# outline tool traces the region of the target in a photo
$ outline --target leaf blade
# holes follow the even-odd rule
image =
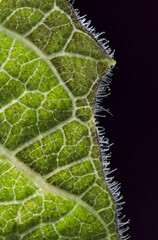
[[[3,75],[3,87],[7,88],[2,91],[1,114],[2,122],[0,126],[1,144],[1,150],[6,159],[1,159],[3,164],[9,160],[11,165],[15,165],[18,171],[22,172],[31,179],[30,185],[36,183],[38,195],[26,205],[24,200],[21,207],[21,218],[26,223],[17,226],[17,211],[13,219],[13,223],[5,229],[2,223],[2,237],[8,237],[12,235],[16,238],[25,239],[46,238],[47,234],[50,234],[49,238],[58,239],[88,239],[119,239],[116,228],[116,215],[114,202],[105,183],[101,167],[99,150],[95,128],[92,122],[94,99],[98,83],[109,67],[114,63],[90,35],[77,21],[67,1],[47,1],[47,9],[43,5],[39,6],[38,0],[35,4],[28,1],[18,1],[18,6],[13,0],[13,4],[7,5],[6,1],[1,1],[0,10],[3,14],[0,27],[1,36],[8,40],[8,49],[1,60],[1,72],[10,78],[7,83]],[[57,223],[55,225],[47,219],[43,225],[42,207],[45,203],[44,190],[49,194],[52,190],[56,196],[61,195],[60,204],[65,198],[69,202],[75,202],[76,208]],[[42,12],[39,18],[32,16],[32,23],[28,24],[28,20],[34,12],[36,12],[42,7]],[[14,194],[10,195],[8,206],[12,205]],[[41,26],[45,26],[50,33],[45,35],[44,30]],[[60,205],[56,203],[57,209],[54,214],[59,211]],[[75,42],[79,44],[76,51],[74,46]],[[49,210],[44,217],[49,219]],[[6,5],[11,11],[4,11]],[[4,191],[5,198],[10,194]],[[17,190],[20,199],[21,190]],[[49,204],[49,209],[53,208],[53,205]],[[27,19],[26,23],[23,28],[24,20]],[[2,44],[1,50],[5,49]],[[96,152],[94,157],[94,147]],[[27,194],[27,190],[23,193]]]

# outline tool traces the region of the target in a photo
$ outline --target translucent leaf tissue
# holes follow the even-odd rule
[[[108,75],[115,63],[105,42],[99,39],[99,36],[89,22],[86,22],[84,17],[80,17],[78,11],[74,9],[71,3],[66,0],[0,0],[0,7],[0,240],[112,240],[125,239],[129,238],[123,234],[125,230],[119,216],[119,211],[121,207],[118,185],[109,178],[108,157],[106,147],[107,143],[102,129],[97,124],[96,117],[101,108],[100,100],[105,93],[108,82]]]

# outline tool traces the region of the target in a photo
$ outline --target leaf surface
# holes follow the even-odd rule
[[[51,240],[115,240],[119,239],[116,221],[116,208],[111,194],[108,189],[103,176],[100,152],[94,122],[94,106],[98,83],[110,66],[114,64],[113,60],[109,58],[103,49],[96,41],[80,24],[67,1],[63,0],[37,0],[33,1],[27,0],[1,0],[0,5],[0,155],[0,240],[32,240],[36,239]]]

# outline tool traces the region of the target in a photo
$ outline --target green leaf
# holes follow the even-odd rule
[[[94,123],[94,104],[99,81],[115,62],[109,57],[101,46],[84,27],[80,24],[73,11],[70,4],[65,0],[0,0],[0,7],[0,240],[67,240],[115,240],[119,239],[117,222],[116,205],[105,181],[102,167],[100,149]]]

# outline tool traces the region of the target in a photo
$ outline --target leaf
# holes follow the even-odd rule
[[[100,150],[94,124],[94,108],[95,98],[99,81],[115,61],[110,58],[96,41],[78,21],[69,3],[65,0],[8,0],[0,0],[0,150],[1,154],[0,161],[0,240],[31,240],[35,239],[52,240],[114,240],[119,239],[117,224],[116,205],[105,181],[102,169]]]

